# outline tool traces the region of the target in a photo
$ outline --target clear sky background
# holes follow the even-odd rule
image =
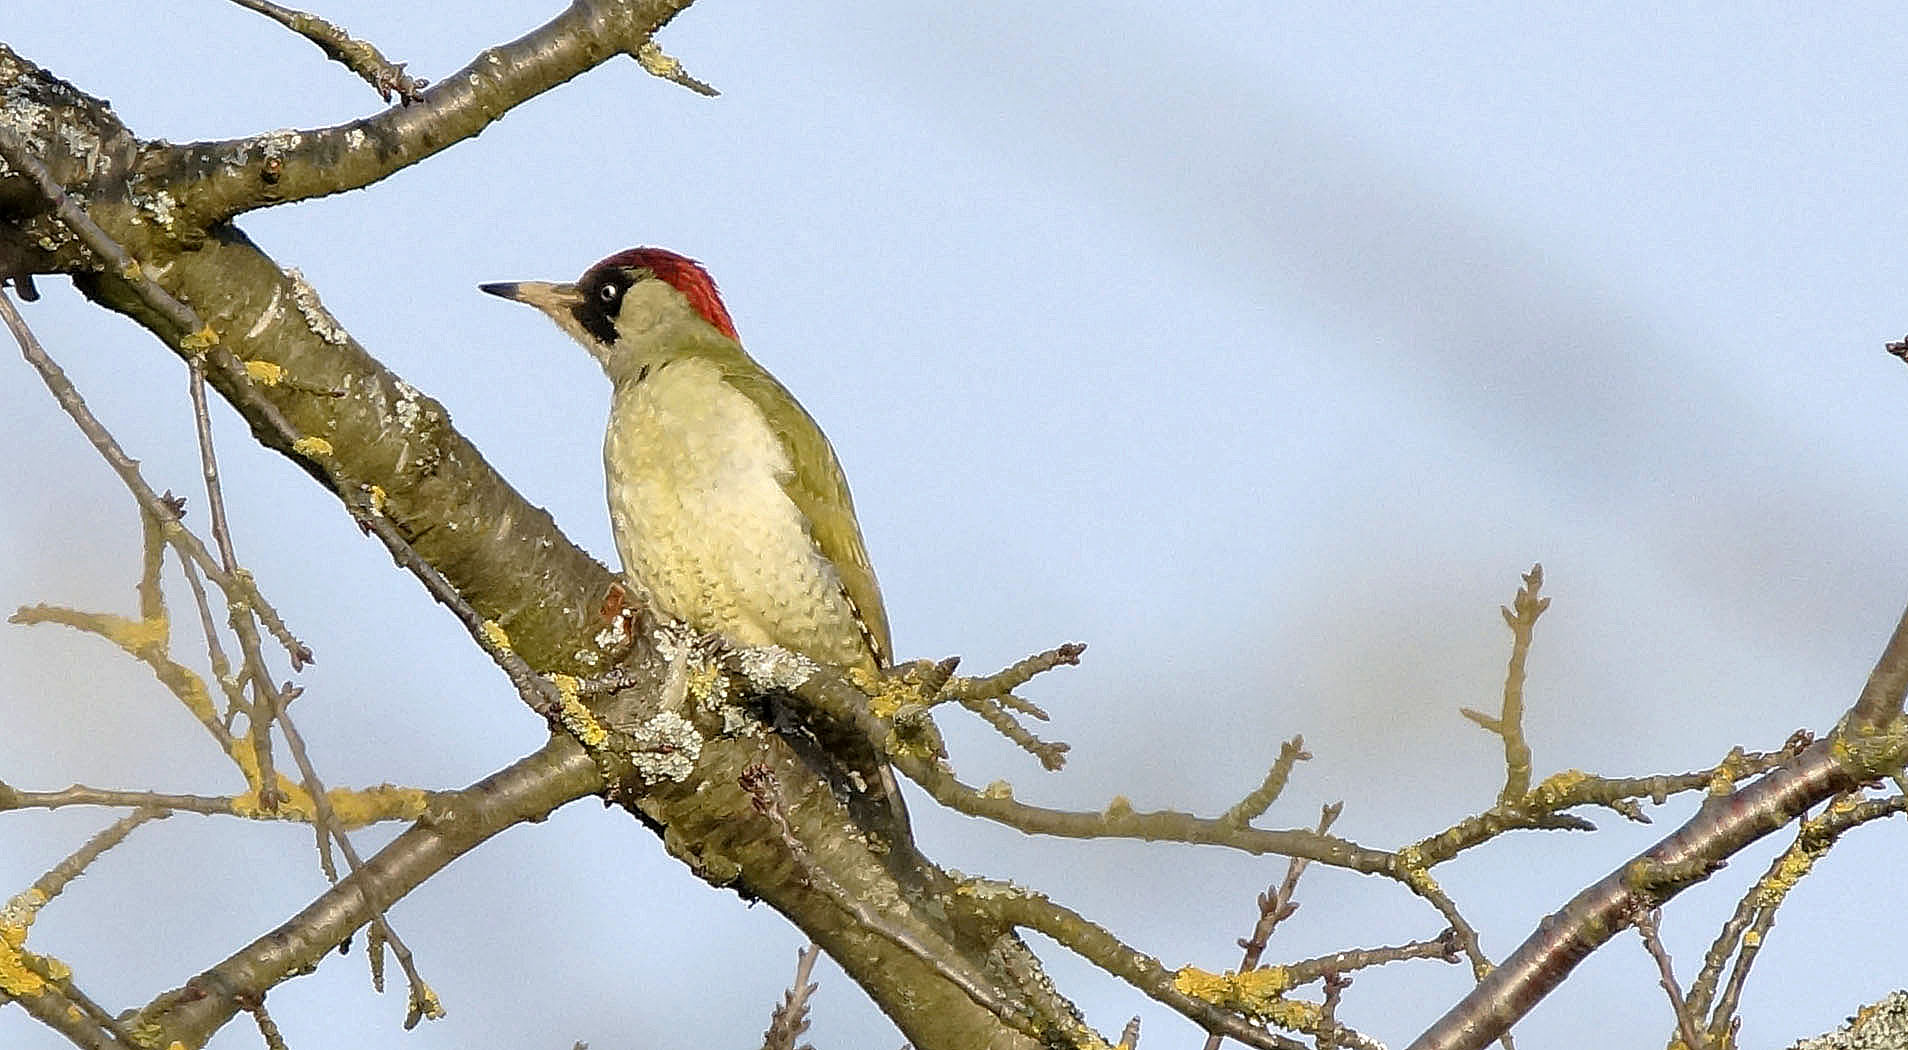
[[[1529,726],[1539,774],[1573,766],[1616,776],[1687,770],[1830,723],[1852,700],[1908,596],[1907,369],[1881,348],[1908,330],[1906,14],[1896,4],[1623,6],[1279,3],[927,5],[702,0],[664,34],[665,47],[725,94],[708,101],[616,61],[522,107],[477,139],[365,191],[243,217],[241,227],[283,266],[299,268],[368,350],[447,408],[502,473],[613,566],[598,452],[608,389],[592,361],[535,312],[478,294],[479,281],[569,277],[618,248],[659,243],[708,263],[748,345],[823,422],[847,467],[903,657],[960,655],[978,672],[1067,639],[1090,642],[1086,663],[1032,687],[1074,754],[1057,776],[957,716],[946,719],[956,767],[969,782],[1010,779],[1023,799],[1097,809],[1113,794],[1214,814],[1256,784],[1284,738],[1302,732],[1313,754],[1267,822],[1310,826],[1322,801],[1347,800],[1341,833],[1390,848],[1485,807],[1501,782],[1501,749],[1456,712],[1495,704],[1509,641],[1496,609],[1538,560],[1555,598],[1531,658]],[[293,1047],[751,1047],[802,943],[782,917],[701,884],[626,817],[586,802],[489,842],[391,912],[451,1015],[403,1034],[403,992],[370,993],[360,950],[274,992],[269,1002]],[[295,712],[330,783],[460,787],[536,747],[544,729],[442,612],[302,473],[256,447],[221,406],[221,449],[241,556],[318,656]],[[63,2],[15,10],[0,39],[114,106],[137,134],[183,141],[344,122],[377,110],[376,96],[304,42],[227,3]],[[182,816],[138,831],[41,917],[30,946],[68,960],[87,991],[116,1009],[142,1003],[289,916],[323,888],[306,830]],[[23,788],[88,784],[224,794],[241,786],[194,724],[128,660],[55,628],[0,627],[0,778]],[[1040,841],[933,810],[916,794],[919,838],[938,862],[1043,888],[1167,963],[1227,967],[1283,862],[1182,847]],[[41,601],[132,612],[138,541],[135,507],[22,362],[0,364],[0,608]],[[1900,821],[1854,835],[1799,888],[1759,958],[1744,1013],[1746,1046],[1818,1032],[1908,979],[1900,948],[1905,848]],[[203,524],[183,368],[146,334],[51,280],[26,315],[156,485],[188,493]],[[1676,803],[1651,827],[1515,837],[1438,871],[1498,958],[1549,910],[1685,817]],[[1524,1047],[1651,1045],[1673,1028],[1649,958],[1625,933],[1519,1027]],[[434,79],[548,18],[558,4],[327,2],[317,8]],[[1314,868],[1269,955],[1280,960],[1437,934],[1438,917],[1391,883]],[[1400,1045],[1464,992],[1466,970],[1428,963],[1357,975],[1340,1017]],[[75,811],[0,815],[0,894],[22,888],[111,818]],[[1145,1046],[1194,1046],[1191,1026],[1042,944],[1057,978],[1103,1033],[1142,1013]],[[1735,898],[1773,853],[1768,843],[1670,907],[1664,934],[1687,980]],[[857,988],[824,966],[811,1039],[824,1050],[901,1042]],[[0,1010],[0,1046],[65,1046],[16,1010]],[[248,1025],[231,1024],[214,1047],[258,1046]]]

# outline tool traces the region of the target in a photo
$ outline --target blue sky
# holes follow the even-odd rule
[[[1347,799],[1341,832],[1389,848],[1485,806],[1501,779],[1497,748],[1455,711],[1494,704],[1508,643],[1496,611],[1532,561],[1544,562],[1555,603],[1539,629],[1529,692],[1536,765],[1627,775],[1711,766],[1734,744],[1772,748],[1798,726],[1826,729],[1852,699],[1907,597],[1904,367],[1880,349],[1903,332],[1906,17],[1893,5],[1696,5],[1677,11],[1547,5],[1192,4],[1167,19],[1147,5],[790,5],[702,0],[664,34],[665,47],[725,94],[707,101],[616,61],[524,106],[475,140],[365,191],[243,217],[240,225],[283,266],[299,268],[368,350],[447,408],[503,474],[612,565],[598,453],[607,389],[594,364],[541,317],[476,293],[479,281],[570,277],[610,251],[650,242],[701,258],[717,276],[746,345],[806,402],[842,454],[903,657],[961,654],[978,670],[1067,639],[1090,642],[1087,662],[1035,686],[1074,762],[1055,777],[971,725],[948,729],[965,780],[1011,779],[1022,798],[1097,809],[1113,794],[1213,813],[1256,784],[1283,738],[1302,732],[1314,754],[1268,821],[1309,826],[1321,801]],[[468,856],[392,913],[452,1015],[404,1034],[402,996],[370,994],[356,953],[276,991],[270,1003],[295,1046],[752,1046],[801,943],[781,917],[702,886],[626,820],[583,803]],[[297,713],[330,782],[460,786],[532,748],[543,730],[457,630],[322,493],[218,413],[239,552],[318,655]],[[301,41],[230,5],[203,0],[167,12],[105,1],[38,5],[0,37],[114,106],[137,133],[179,141],[339,123],[375,110],[376,97]],[[31,944],[68,960],[94,996],[135,1005],[291,914],[322,887],[302,830],[180,818],[142,830],[40,919]],[[236,789],[194,726],[126,662],[47,628],[0,630],[0,775],[13,785]],[[948,866],[1041,886],[1165,961],[1227,966],[1279,861],[1129,844],[1037,841],[915,806],[925,849]],[[133,505],[20,362],[2,383],[0,607],[43,601],[130,612],[138,546]],[[1898,954],[1902,845],[1898,826],[1855,835],[1797,893],[1756,965],[1743,1039],[1778,1045],[1908,981]],[[26,315],[157,486],[192,492],[197,474],[181,368],[146,335],[51,280]],[[1668,806],[1655,827],[1515,838],[1439,871],[1498,957],[1542,915],[1688,813]],[[1649,960],[1626,934],[1520,1027],[1526,1045],[1573,1047],[1664,1038],[1672,1026]],[[1435,917],[1390,884],[1314,869],[1270,954],[1284,959],[1437,933]],[[338,1],[319,9],[434,79],[548,16],[523,4],[466,3],[452,21],[411,6]],[[1405,1041],[1463,991],[1464,972],[1434,965],[1359,975],[1340,1016],[1391,1043]],[[68,810],[0,822],[0,887],[16,891],[107,820]],[[1057,977],[1103,1033],[1142,1013],[1148,1043],[1192,1040],[1183,1022],[1047,950]],[[1768,847],[1673,905],[1664,936],[1688,972]],[[858,990],[824,968],[812,1041],[825,1048],[899,1043]],[[64,1045],[0,1010],[0,1043]],[[257,1045],[235,1024],[214,1046]]]

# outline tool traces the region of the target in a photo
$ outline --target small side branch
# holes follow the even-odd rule
[[[1674,974],[1673,960],[1659,937],[1660,908],[1637,913],[1632,922],[1647,951],[1658,966],[1660,978],[1659,982],[1669,999],[1682,1043],[1689,1050],[1707,1050],[1707,1043]]]
[[[1303,736],[1296,736],[1281,745],[1280,753],[1261,785],[1228,810],[1219,818],[1221,822],[1242,827],[1264,814],[1283,792],[1297,763],[1312,757],[1304,748]],[[1321,821],[1321,834],[1331,821]]]
[[[1524,702],[1523,691],[1526,675],[1526,664],[1536,621],[1549,606],[1550,598],[1538,596],[1544,579],[1539,563],[1522,576],[1523,585],[1516,594],[1511,607],[1501,607],[1500,612],[1513,633],[1513,644],[1504,686],[1500,714],[1494,717],[1466,708],[1460,713],[1503,740],[1507,778],[1499,796],[1500,804],[1513,805],[1529,791],[1532,769],[1532,754],[1523,730]]]
[[[406,63],[391,63],[373,44],[353,37],[340,27],[320,17],[263,0],[231,0],[237,5],[266,16],[313,43],[331,60],[343,65],[369,84],[388,102],[395,96],[402,105],[409,105],[416,101],[428,81],[407,76],[404,71]]]
[[[821,952],[820,946],[811,941],[800,953],[794,979],[782,1002],[773,1011],[770,1026],[763,1036],[762,1050],[797,1050],[797,1041],[809,1029],[808,998],[819,986],[809,980],[812,969]]]
[[[721,93],[712,86],[690,75],[678,60],[667,54],[651,39],[643,42],[635,51],[634,56],[642,68],[650,74],[679,85],[705,97],[717,97]]]
[[[309,814],[304,802],[269,815],[260,812],[250,798],[239,796],[209,796],[96,788],[77,784],[57,791],[26,791],[0,784],[0,812],[23,809],[56,809],[75,806],[98,806],[112,808],[148,808],[213,816],[230,816],[253,819],[304,820]],[[416,820],[456,794],[382,785],[363,789],[334,789],[330,792],[332,809],[348,806],[348,812],[339,814],[340,825],[349,829],[375,823]]]
[[[77,989],[69,968],[51,958],[25,949],[28,931],[40,911],[102,855],[122,842],[143,823],[171,815],[166,810],[146,808],[125,816],[97,834],[27,888],[0,906],[0,1002],[17,1001],[29,1014],[81,1047],[133,1047],[133,1042],[114,1017]]]
[[[255,386],[244,364],[220,346],[218,334],[191,309],[149,278],[135,260],[79,207],[11,131],[0,127],[0,157],[32,176],[61,219],[103,258],[112,262],[140,299],[187,334],[180,344],[230,379],[230,396],[248,417],[264,423],[266,432],[293,455],[309,459],[307,440]],[[605,745],[614,741],[573,696],[568,697],[512,650],[499,625],[484,618],[408,541],[360,485],[329,471],[335,490],[357,521],[384,544],[396,562],[416,576],[433,598],[453,613],[479,646],[505,674],[526,704],[552,724],[569,733],[599,758],[611,790],[616,787]],[[39,345],[4,293],[0,293],[0,314],[63,405],[152,514],[177,514],[139,478],[136,465],[91,415],[77,391]],[[262,621],[291,649],[294,668],[310,660],[310,651],[290,636],[254,587],[238,592],[236,582],[227,594],[254,601]],[[207,575],[224,585],[240,576],[226,573],[196,540],[181,547]]]
[[[1245,972],[1257,968],[1272,934],[1278,925],[1295,912],[1298,906],[1293,899],[1299,879],[1310,862],[1303,857],[1291,857],[1282,883],[1260,894],[1257,899],[1260,913],[1251,936],[1238,942],[1244,953],[1239,970]],[[1343,811],[1343,802],[1324,805],[1315,831],[1323,836]],[[1218,1034],[1210,1034],[1204,1045],[1204,1050],[1218,1050],[1223,1040]],[[1303,746],[1300,738],[1294,738],[1291,744]]]
[[[1908,695],[1908,610],[1905,609],[1849,716],[1852,723],[1861,729],[1875,730],[1884,728],[1904,714],[1904,697]]]
[[[1171,1008],[1211,1032],[1263,1050],[1302,1050],[1304,1044],[1262,1029],[1236,1013],[1178,989],[1174,975],[1155,959],[1126,945],[1101,926],[1035,892],[999,883],[973,882],[963,887],[963,894],[977,901],[978,905],[1005,922],[1042,933],[1094,965],[1123,980],[1147,996]]]

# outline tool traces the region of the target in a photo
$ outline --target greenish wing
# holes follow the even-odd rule
[[[879,667],[891,666],[893,655],[889,624],[875,574],[869,560],[844,475],[832,447],[817,424],[779,382],[759,367],[724,365],[724,379],[760,407],[781,441],[795,470],[781,481],[782,488],[810,523],[811,535],[822,554],[836,567],[849,601],[854,605]],[[793,413],[775,412],[770,406],[784,401],[797,409]]]

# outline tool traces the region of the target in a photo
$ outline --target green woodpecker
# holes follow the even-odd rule
[[[776,645],[833,666],[886,669],[892,658],[888,621],[845,479],[832,447],[810,415],[778,381],[745,352],[711,277],[697,262],[666,250],[640,246],[611,256],[589,268],[575,283],[522,282],[483,284],[482,291],[536,307],[584,346],[603,368],[613,386],[604,454],[608,501],[614,536],[627,579],[660,613],[745,646]],[[860,774],[868,790],[900,803],[885,763],[877,761],[878,778]]]

